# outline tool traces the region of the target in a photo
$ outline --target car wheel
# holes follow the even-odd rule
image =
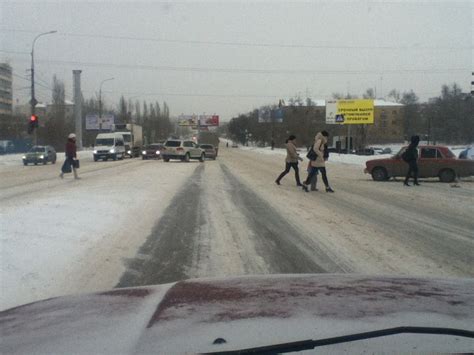
[[[116,161],[117,159],[117,155],[114,155],[113,157],[113,161]]]
[[[163,158],[164,163],[165,162],[169,162],[171,160],[168,158]]]
[[[443,169],[439,174],[439,178],[441,182],[449,183],[454,181],[456,177],[456,175],[454,171],[450,169]]]
[[[144,156],[143,155],[142,160],[146,160],[146,157]]]
[[[56,160],[55,158],[52,162],[52,164],[56,164]]]
[[[374,181],[386,181],[388,178],[388,174],[385,168],[381,167],[377,167],[373,169],[371,174]]]
[[[27,167],[28,163],[24,161],[23,163],[25,167],[26,165]]]
[[[37,165],[39,163],[35,162],[34,161],[34,165]]]
[[[191,161],[190,160],[190,156],[189,153],[186,153],[185,158],[184,156],[184,161],[187,162]]]
[[[205,160],[205,155],[206,154],[202,153],[199,160],[200,162],[204,162]]]
[[[47,164],[47,160],[43,160],[43,165],[46,165]]]

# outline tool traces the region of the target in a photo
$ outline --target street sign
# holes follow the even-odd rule
[[[31,106],[36,106],[38,103],[38,101],[34,98],[32,98],[29,102]]]
[[[115,122],[115,118],[113,114],[106,114],[101,117],[100,118],[98,114],[87,114],[85,120],[86,118],[86,130],[112,130],[113,127]]]
[[[326,124],[374,124],[374,101],[370,99],[355,99],[353,100],[330,100],[326,101]]]

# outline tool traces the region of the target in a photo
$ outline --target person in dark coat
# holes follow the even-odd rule
[[[285,169],[278,177],[275,182],[278,185],[280,185],[280,181],[285,175],[289,173],[290,169],[293,168],[295,172],[295,177],[297,186],[302,186],[301,182],[300,182],[298,162],[303,160],[299,155],[297,151],[296,146],[294,142],[296,138],[294,135],[290,135],[286,141],[286,145],[287,155],[285,161],[286,164]]]
[[[60,177],[63,178],[65,173],[73,171],[75,179],[79,179],[76,168],[75,160],[77,159],[76,136],[74,133],[70,133],[65,148],[65,154],[66,158],[61,170]]]
[[[411,175],[413,174],[414,181],[414,185],[420,185],[418,182],[418,167],[417,163],[418,157],[418,145],[420,140],[420,136],[412,136],[410,145],[408,147],[405,152],[405,156],[404,160],[408,163],[409,167],[404,183],[405,186],[410,186],[408,183]]]

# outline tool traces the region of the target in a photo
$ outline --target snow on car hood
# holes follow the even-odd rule
[[[113,353],[128,354],[135,353],[197,353],[234,350],[311,339],[319,339],[401,326],[419,326],[454,328],[474,331],[474,279],[438,279],[318,274],[314,275],[281,275],[202,279],[193,279],[165,285],[133,288],[116,289],[106,292],[49,299],[0,312],[0,323],[2,338],[1,353]],[[459,337],[429,336],[430,341],[417,344],[416,351],[467,351],[472,350],[472,339]],[[408,340],[398,337],[398,341],[380,343],[374,340],[372,345],[381,347],[378,351],[387,349],[388,343],[395,347],[391,350],[402,351]],[[222,344],[212,344],[218,337],[226,341]],[[420,339],[421,335],[408,335],[413,340]],[[353,350],[356,343],[349,343],[349,348]],[[371,342],[363,341],[364,349]]]

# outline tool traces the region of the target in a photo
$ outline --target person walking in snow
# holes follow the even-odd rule
[[[295,172],[295,177],[297,186],[302,186],[301,182],[300,182],[298,162],[303,160],[299,155],[296,148],[295,141],[296,137],[294,135],[290,135],[286,141],[286,145],[287,155],[285,161],[286,164],[285,169],[278,177],[275,182],[278,185],[280,185],[280,181],[285,175],[289,173],[290,169],[293,168]]]
[[[317,177],[319,173],[318,169],[310,181],[310,190],[313,191],[318,191],[317,186]],[[329,157],[329,153],[328,148],[326,143],[324,146],[324,153],[323,158],[324,156],[324,161],[327,161]],[[307,169],[307,173],[310,174],[312,169],[311,162],[310,160],[308,163]]]
[[[327,192],[333,193],[334,191],[330,186],[328,180],[325,165],[324,150],[327,143],[327,139],[329,135],[327,131],[323,131],[317,133],[315,137],[315,141],[312,148],[316,154],[316,159],[310,162],[312,168],[307,178],[303,183],[302,187],[304,191],[309,192],[308,186],[315,175],[319,172],[321,172],[322,178]]]
[[[411,137],[411,143],[402,155],[403,160],[408,163],[409,167],[404,183],[404,186],[410,186],[408,183],[411,175],[413,174],[414,181],[414,185],[420,185],[418,182],[418,167],[417,163],[418,157],[418,146],[420,139],[420,137],[416,135]]]
[[[64,163],[61,169],[60,178],[63,178],[65,173],[69,173],[73,171],[75,179],[80,179],[78,176],[76,166],[77,155],[76,140],[76,136],[74,133],[70,133],[65,148],[65,154],[66,158]]]

